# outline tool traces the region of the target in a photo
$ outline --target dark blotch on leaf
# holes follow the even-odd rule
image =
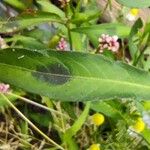
[[[39,79],[49,83],[51,84],[60,85],[65,84],[70,78],[70,73],[68,68],[61,64],[57,63],[56,64],[52,64],[46,67],[47,66],[43,67],[45,66],[38,66],[36,70],[38,72],[34,72],[33,75],[34,76]]]

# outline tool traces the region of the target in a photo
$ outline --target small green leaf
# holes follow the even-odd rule
[[[84,123],[85,122],[89,112],[90,106],[90,102],[87,102],[86,106],[83,112],[82,113],[72,126],[73,127],[71,127],[65,132],[64,136],[64,140],[68,145],[69,149],[74,150],[78,150],[77,146],[75,142],[72,137],[76,135],[76,134],[81,128]]]
[[[143,23],[141,19],[140,18],[137,20],[136,21],[132,27],[130,32],[128,40],[129,42],[129,47],[131,56],[133,60],[133,62],[136,56],[135,55],[138,50],[138,47],[134,41],[134,38],[137,34],[140,28],[141,29],[143,27]]]
[[[150,6],[150,0],[117,0],[119,3],[125,6],[135,8],[145,8]]]
[[[65,18],[65,13],[60,9],[48,1],[44,0],[46,1],[41,0],[37,0],[37,3],[41,6],[42,10],[42,11],[47,12],[54,13],[58,15],[63,18],[64,16]]]
[[[141,29],[143,26],[143,20],[142,22],[141,18],[138,18],[132,27],[132,29],[131,29],[129,37],[131,38],[138,33],[139,29]]]
[[[72,126],[72,127],[67,130],[65,134],[68,136],[72,137],[72,136],[76,135],[76,134],[81,128],[84,123],[85,122],[88,115],[90,106],[90,102],[87,102],[86,106],[83,112],[82,113]]]

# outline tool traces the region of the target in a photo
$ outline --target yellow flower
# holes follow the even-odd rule
[[[104,116],[102,115],[103,114],[97,113],[92,116],[92,120],[93,124],[94,124],[98,126],[102,125],[105,120]]]
[[[100,144],[92,144],[89,149],[90,150],[100,150]]]
[[[139,13],[139,9],[134,8],[130,10],[130,12],[133,16],[137,16]]]
[[[138,118],[138,119],[133,127],[134,130],[139,133],[143,131],[145,127],[145,125],[144,121],[140,118]]]
[[[139,13],[139,9],[133,8],[133,10],[132,8],[126,16],[126,19],[129,21],[135,21],[137,17],[137,16]]]

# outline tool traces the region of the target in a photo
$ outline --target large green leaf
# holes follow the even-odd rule
[[[124,37],[128,36],[130,31],[130,27],[126,26],[122,24],[116,23],[103,23],[105,24],[93,25],[92,25],[88,27],[81,27],[72,29],[73,32],[77,32],[85,34],[89,37],[93,44],[97,47],[98,45],[98,39],[101,35],[102,34],[118,35],[120,37]]]
[[[139,8],[145,8],[150,6],[150,0],[116,0],[123,5],[128,7]]]
[[[148,100],[150,99],[150,75],[147,71],[140,70],[124,63],[110,61],[104,57],[100,55],[88,54],[84,53],[72,52],[44,51],[40,53],[35,50],[33,51],[22,49],[5,49],[0,51],[0,81],[8,83],[14,85],[30,92],[31,92],[47,96],[55,100],[70,101],[84,101],[93,100],[108,99],[116,97],[123,98],[136,98]]]
[[[22,29],[33,26],[39,24],[47,22],[57,22],[62,23],[62,22],[61,18],[57,15],[53,13],[45,12],[41,12],[37,11],[39,12],[31,12],[25,13],[12,20],[2,21],[0,21],[0,33],[6,33],[15,32]]]

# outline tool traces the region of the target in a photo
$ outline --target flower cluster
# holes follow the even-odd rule
[[[4,39],[0,36],[0,48],[7,48],[7,45]]]
[[[0,83],[0,93],[6,94],[5,93],[9,92],[9,88],[10,88],[9,84]]]
[[[61,51],[66,50],[67,50],[68,46],[66,40],[63,38],[61,38],[56,48],[58,50],[63,50]]]
[[[100,38],[99,37],[99,41],[98,52],[103,53],[103,52],[105,49],[109,50],[113,52],[117,52],[119,48],[118,36],[114,35],[115,36],[105,35],[107,34],[102,34]]]
[[[136,20],[139,13],[139,9],[133,8],[133,10],[132,8],[126,16],[126,19],[129,21],[135,21]]]

